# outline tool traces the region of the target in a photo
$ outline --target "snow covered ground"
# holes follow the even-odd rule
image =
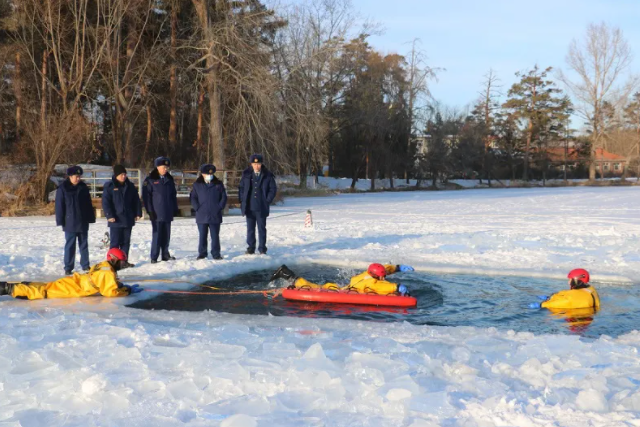
[[[493,329],[440,327],[338,320],[134,310],[123,306],[137,297],[118,299],[93,298],[29,302],[0,298],[0,426],[324,426],[640,426],[640,332],[591,340],[573,336],[538,335]],[[373,261],[411,264],[419,271],[528,275],[557,278],[576,266],[589,269],[604,288],[607,281],[636,282],[640,264],[640,187],[478,190],[340,195],[332,197],[286,199],[284,205],[273,208],[269,223],[269,256],[244,256],[244,220],[238,216],[226,217],[221,234],[224,262],[196,261],[197,231],[192,218],[174,222],[171,248],[178,261],[149,265],[150,223],[143,222],[134,228],[132,259],[138,266],[123,273],[123,279],[155,278],[197,282],[298,260],[362,267]],[[5,280],[56,279],[62,271],[63,234],[50,218],[0,218],[0,276]],[[97,262],[105,253],[98,243],[107,229],[105,221],[90,228],[91,258]],[[189,288],[187,283],[153,283],[153,288]],[[306,209],[312,209],[315,228],[303,228]]]

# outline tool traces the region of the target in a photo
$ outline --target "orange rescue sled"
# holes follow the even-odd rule
[[[416,307],[417,301],[416,297],[392,295],[364,294],[354,292],[342,291],[330,291],[323,289],[306,289],[302,290],[296,289],[284,289],[281,294],[285,299],[304,302],[335,303],[384,306],[403,307],[409,308]]]

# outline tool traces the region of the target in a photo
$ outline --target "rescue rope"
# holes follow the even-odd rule
[[[188,284],[193,286],[197,286],[214,290],[225,290],[225,289],[207,285],[182,280],[160,279],[144,279],[126,278],[122,278],[121,281],[132,282],[140,282],[163,283],[181,283]]]
[[[188,291],[170,290],[154,289],[144,288],[144,292],[153,292],[160,293],[175,294],[215,296],[243,295],[252,294],[262,294],[266,298],[275,298],[281,293],[282,289],[266,290],[245,290],[226,292],[200,292]]]

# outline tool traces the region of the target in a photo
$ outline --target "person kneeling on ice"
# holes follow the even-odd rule
[[[334,291],[352,291],[360,293],[372,293],[382,295],[396,294],[403,295],[409,295],[408,289],[403,285],[386,281],[386,276],[398,272],[409,272],[414,271],[413,267],[406,265],[384,265],[376,263],[370,265],[366,271],[351,278],[349,285],[342,287],[335,283],[328,283],[320,285],[310,282],[303,278],[298,276],[291,270],[286,265],[282,265],[271,277],[271,281],[281,278],[291,282],[289,289],[324,289]]]
[[[598,294],[595,289],[589,284],[590,276],[586,270],[582,269],[574,269],[568,275],[570,289],[561,291],[550,296],[543,295],[538,297],[544,302],[530,304],[530,308],[565,309],[573,309],[592,308],[596,310],[600,309],[600,302]]]
[[[0,282],[0,295],[10,295],[15,298],[26,298],[30,300],[49,298],[70,298],[91,296],[99,294],[106,297],[116,297],[127,296],[133,293],[137,293],[143,290],[139,285],[124,285],[118,281],[117,273],[127,262],[127,255],[120,248],[113,248],[108,251],[106,260],[93,266],[86,275],[76,273],[69,277],[65,277],[49,283],[41,282],[30,282],[16,283]]]

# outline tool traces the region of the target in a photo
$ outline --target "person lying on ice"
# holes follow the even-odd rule
[[[589,284],[590,276],[586,270],[582,269],[574,269],[568,275],[570,289],[561,291],[550,296],[543,295],[538,297],[544,302],[529,304],[533,308],[562,309],[571,309],[592,308],[596,310],[600,309],[600,302],[598,294],[595,289]]]
[[[76,273],[71,276],[62,278],[52,282],[32,282],[16,283],[0,282],[0,295],[10,295],[15,298],[26,298],[30,300],[49,298],[70,298],[90,296],[99,294],[106,297],[117,297],[126,296],[144,290],[138,285],[129,286],[121,284],[118,280],[117,273],[127,262],[127,255],[120,248],[113,248],[108,251],[106,260],[93,266],[86,275]]]
[[[406,286],[386,281],[386,276],[398,272],[407,272],[414,271],[413,267],[406,265],[384,265],[376,263],[370,265],[366,271],[351,278],[349,285],[342,287],[335,283],[328,283],[320,285],[310,282],[303,278],[298,276],[284,264],[271,276],[271,281],[282,278],[291,283],[289,288],[304,289],[317,289],[319,288],[336,291],[355,291],[359,293],[373,293],[383,295],[393,294],[408,295],[408,291]]]

